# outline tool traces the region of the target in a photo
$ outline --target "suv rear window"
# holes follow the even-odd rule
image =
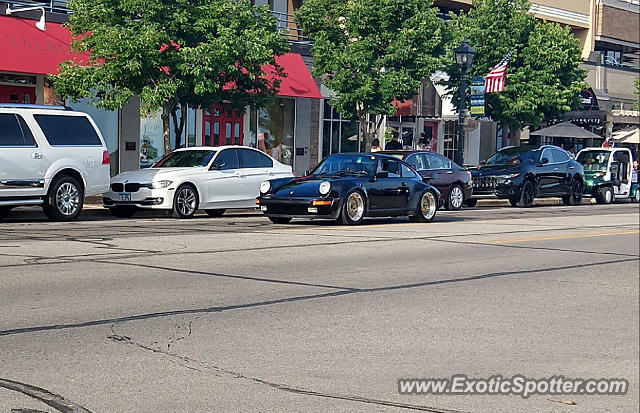
[[[0,114],[0,147],[35,147],[36,144],[29,128],[24,120],[21,116],[13,114]]]
[[[95,130],[90,122],[86,117],[82,116],[48,115],[33,115],[51,146],[103,146]]]

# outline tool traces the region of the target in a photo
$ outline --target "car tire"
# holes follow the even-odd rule
[[[614,200],[614,196],[612,188],[610,186],[606,186],[599,189],[596,196],[596,202],[599,204],[611,204]]]
[[[478,200],[473,198],[469,198],[469,199],[464,200],[464,205],[468,207],[475,207],[477,204]]]
[[[109,212],[114,216],[118,218],[130,218],[137,212],[137,208],[133,206],[117,206],[109,208]]]
[[[454,184],[449,192],[445,206],[446,210],[452,210],[456,211],[461,209],[464,202],[464,193],[462,187],[458,184]]]
[[[0,220],[1,220],[7,217],[9,214],[11,210],[11,208],[9,207],[0,207]]]
[[[353,190],[346,195],[345,200],[342,204],[340,214],[338,220],[341,224],[350,225],[356,225],[361,223],[364,218],[366,210],[366,197],[359,191]]]
[[[179,218],[184,219],[192,218],[198,210],[198,194],[195,188],[189,184],[184,184],[179,186],[174,195],[173,210],[174,214]]]
[[[288,224],[290,221],[291,223],[292,218],[286,217],[268,217],[268,218],[272,223],[277,224]]]
[[[431,191],[427,189],[421,196],[416,210],[413,216],[410,216],[410,220],[413,222],[429,222],[433,221],[436,215],[437,211],[437,196]]]
[[[576,180],[571,184],[570,191],[570,195],[563,196],[562,199],[564,205],[571,206],[577,206],[581,204],[583,195],[583,186],[581,181]]]
[[[640,203],[640,188],[637,188],[635,194],[635,196],[630,198],[631,202],[634,203]],[[0,216],[1,218],[1,214],[0,212]]]
[[[532,206],[535,196],[535,188],[533,182],[530,180],[525,180],[522,186],[520,197],[517,203],[517,206],[527,208]]]
[[[209,217],[215,218],[220,217],[225,213],[226,209],[206,209],[205,212]]]
[[[44,213],[50,220],[62,222],[72,221],[76,220],[82,211],[84,200],[84,189],[80,182],[74,177],[67,175],[59,175],[52,180],[50,187],[44,201],[43,208]]]

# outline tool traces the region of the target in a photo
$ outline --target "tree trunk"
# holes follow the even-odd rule
[[[365,144],[361,151],[367,152],[370,147],[372,142],[376,137],[379,129],[385,116],[379,115],[380,119],[376,121],[372,122],[368,121],[366,113],[359,112],[358,116],[360,124],[360,128],[364,144]],[[373,126],[373,128],[370,127]],[[382,147],[382,141],[381,144]]]
[[[175,149],[177,149],[181,147],[182,140],[182,136],[184,128],[186,117],[187,109],[187,105],[183,103],[180,103],[180,111],[181,115],[179,124],[177,118],[177,106],[174,106],[171,112],[171,116],[173,121],[175,136],[176,136]],[[186,147],[186,141],[185,144]]]
[[[162,108],[162,112],[161,117],[163,124],[163,139],[165,155],[169,154],[172,151],[170,139],[170,129],[171,125],[170,124],[171,108],[169,103],[165,103]]]

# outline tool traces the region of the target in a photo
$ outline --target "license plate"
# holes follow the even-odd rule
[[[267,206],[262,206],[260,207],[261,211],[267,211]]]
[[[118,195],[118,199],[119,201],[130,202],[131,200],[131,194],[129,193],[119,193]]]

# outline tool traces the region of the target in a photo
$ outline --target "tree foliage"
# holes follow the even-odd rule
[[[206,107],[214,103],[230,102],[234,108],[241,109],[248,105],[261,105],[276,92],[280,82],[269,81],[262,71],[263,66],[269,64],[276,66],[275,57],[288,51],[288,43],[277,31],[275,19],[267,7],[252,7],[248,0],[71,0],[68,5],[74,12],[70,17],[71,33],[77,37],[73,44],[74,51],[90,54],[90,61],[84,64],[68,61],[61,64],[59,74],[54,77],[55,86],[61,95],[75,99],[90,98],[92,103],[107,110],[119,109],[134,96],[140,96],[146,113],[162,108],[164,129],[165,151],[169,151],[169,115],[175,117],[179,106],[184,114],[187,104],[193,107]]]
[[[444,24],[437,16],[431,0],[306,0],[295,16],[302,28],[315,43],[313,47],[314,65],[314,75],[322,78],[325,85],[337,93],[331,103],[344,118],[360,119],[361,129],[367,139],[371,137],[371,132],[366,126],[366,114],[393,114],[398,109],[392,105],[393,99],[404,100],[411,98],[419,88],[421,81],[437,69],[440,55],[444,52]]]
[[[634,93],[638,96],[633,106],[634,108],[634,110],[640,111],[640,77],[637,77],[634,81],[635,90]]]
[[[453,93],[454,101],[458,100],[461,71],[455,62],[453,51],[467,37],[477,53],[469,76],[485,76],[514,46],[518,46],[508,65],[506,86],[504,92],[487,94],[485,98],[487,115],[502,124],[517,128],[527,125],[537,126],[546,120],[558,119],[567,111],[577,108],[579,104],[579,93],[588,86],[584,82],[586,74],[579,66],[582,61],[579,43],[568,27],[536,19],[529,11],[530,3],[526,0],[473,0],[473,9],[456,15],[452,13],[450,25],[450,41],[447,48],[446,69],[451,78],[445,83]]]

